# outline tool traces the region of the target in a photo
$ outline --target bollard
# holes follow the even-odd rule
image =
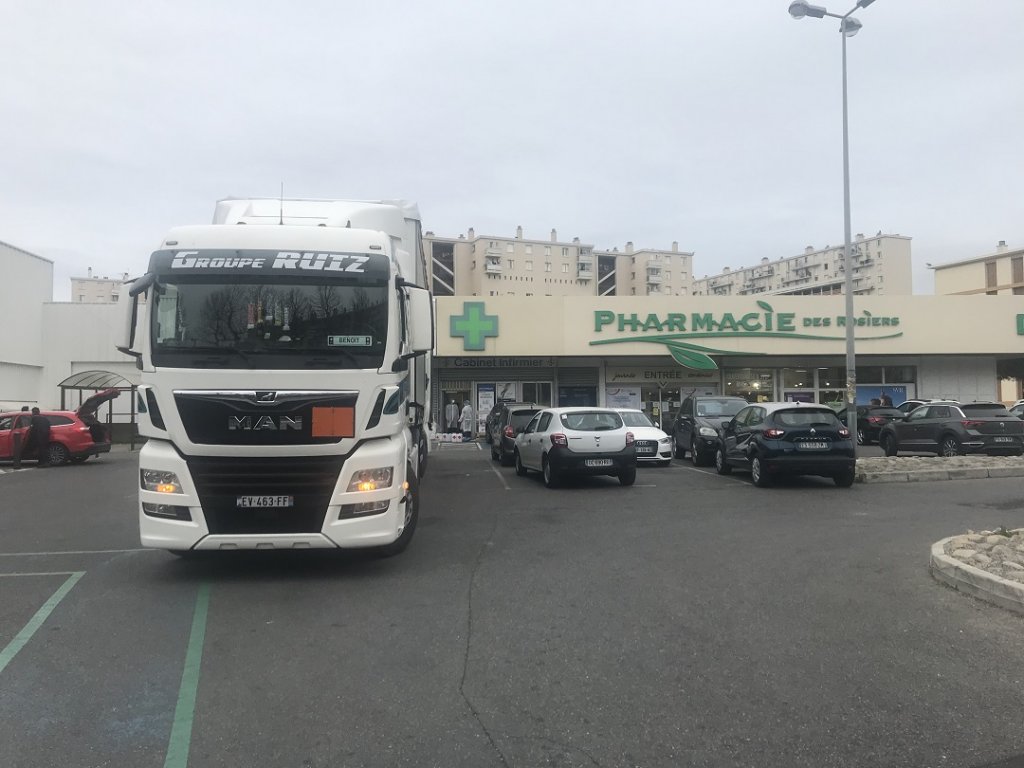
[[[13,465],[13,469],[20,469],[21,465],[22,443],[22,433],[14,432],[12,436],[13,440],[13,453],[12,451]]]

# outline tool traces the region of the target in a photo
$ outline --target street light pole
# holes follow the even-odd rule
[[[875,0],[857,0],[856,6],[844,15],[830,13],[823,7],[810,4],[805,0],[793,0],[789,7],[789,14],[798,20],[807,16],[821,18],[826,16],[840,19],[840,31],[842,42],[842,106],[843,152],[844,224],[844,274],[846,350],[846,386],[845,401],[846,421],[856,453],[857,418],[856,413],[856,388],[857,384],[855,346],[855,325],[853,295],[853,256],[850,193],[848,110],[847,63],[847,38],[856,34],[862,26],[860,21],[851,17],[854,12],[871,4]]]

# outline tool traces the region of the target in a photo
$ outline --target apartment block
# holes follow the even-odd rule
[[[689,294],[692,275],[692,254],[678,251],[678,242],[668,251],[648,249],[634,250],[633,243],[627,243],[625,250],[595,251],[594,246],[575,237],[570,241],[559,240],[556,229],[552,229],[548,240],[524,239],[522,227],[517,227],[515,236],[478,235],[473,228],[455,237],[443,237],[427,231],[423,239],[433,292],[438,296],[467,295],[487,296],[510,295],[567,296],[677,294]]]
[[[93,268],[89,267],[86,277],[71,277],[71,302],[76,303],[117,303],[124,283],[128,278],[128,272],[112,279],[106,276],[100,277],[93,277]]]
[[[808,245],[803,254],[772,260],[764,256],[752,267],[726,268],[722,273],[693,280],[693,295],[722,295],[726,296],[762,294],[789,295],[830,295],[843,293],[845,281],[844,244],[817,249]],[[854,295],[911,295],[912,289],[911,238],[896,234],[883,235],[880,231],[872,238],[857,233],[853,246],[852,260]]]
[[[1024,295],[1024,249],[1010,249],[1005,241],[1000,241],[993,253],[964,260],[929,267],[934,271],[935,294],[951,294]]]

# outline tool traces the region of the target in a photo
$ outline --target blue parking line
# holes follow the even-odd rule
[[[202,584],[199,588],[181,682],[164,768],[183,768],[187,766],[202,656],[209,601],[209,584]]]
[[[0,674],[17,654],[28,642],[57,606],[84,574],[86,572],[73,572],[62,585],[58,588],[15,637],[0,652]]]

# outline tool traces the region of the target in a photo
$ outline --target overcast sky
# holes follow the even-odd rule
[[[0,239],[55,260],[55,299],[67,300],[70,275],[140,273],[169,226],[209,222],[216,199],[231,196],[276,196],[283,180],[287,197],[406,198],[419,202],[426,229],[452,236],[474,226],[477,233],[547,238],[551,229],[602,248],[635,246],[692,250],[697,277],[842,241],[841,48],[836,19],[790,19],[787,0],[620,1],[412,2],[104,2],[4,0],[0,43]],[[853,232],[912,235],[916,293],[931,293],[933,280],[925,265],[992,252],[998,240],[1024,247],[1024,72],[1022,0],[878,0],[858,13],[864,28],[849,44]],[[828,8],[844,13],[855,0]]]

